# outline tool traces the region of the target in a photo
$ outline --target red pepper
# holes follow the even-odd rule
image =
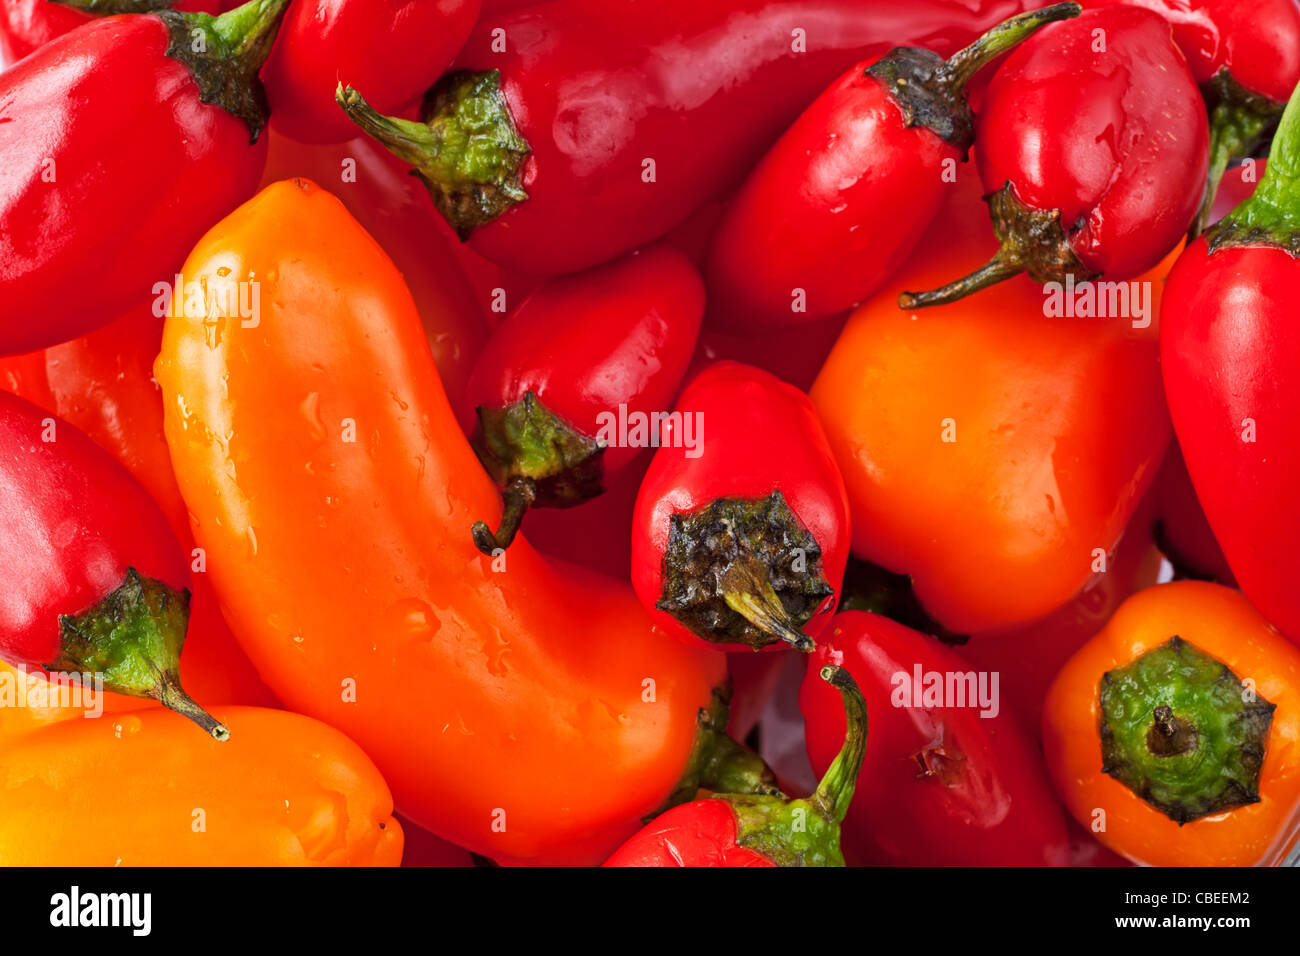
[[[1295,492],[1295,475],[1300,472],[1300,327],[1296,323],[1296,286],[1300,279],[1300,212],[1300,90],[1296,88],[1272,145],[1266,173],[1253,196],[1188,246],[1170,274],[1161,311],[1162,367],[1167,397],[1180,448],[1205,515],[1242,590],[1265,617],[1293,640],[1300,641],[1300,559],[1294,542],[1300,534],[1300,513]]]
[[[341,81],[360,87],[380,111],[397,111],[419,98],[450,64],[479,16],[479,0],[295,0],[263,72],[275,129],[299,141],[311,143],[344,142],[356,136],[356,129],[334,102],[335,87]]]
[[[660,445],[640,489],[634,515],[632,545],[632,581],[639,598],[659,626],[689,642],[733,650],[779,646],[781,640],[805,651],[829,620],[843,581],[850,537],[848,502],[843,482],[812,404],[805,394],[757,368],[724,361],[705,370],[689,384],[664,428],[651,430]]]
[[[1194,237],[1214,218],[1206,218],[1220,180],[1232,158],[1244,156],[1274,128],[1292,91],[1300,80],[1300,6],[1293,0],[1130,0],[1086,0],[1089,7],[1118,5],[1142,7],[1160,15],[1171,24],[1173,38],[1184,55],[1210,106],[1210,164],[1205,196],[1192,232]]]
[[[470,377],[460,418],[482,463],[504,491],[505,511],[496,534],[481,520],[473,528],[474,543],[486,555],[509,546],[529,506],[569,507],[599,494],[604,477],[626,467],[649,442],[648,425],[642,423],[638,442],[636,426],[671,406],[693,354],[704,305],[704,286],[696,270],[682,254],[662,245],[574,277],[557,278],[535,291],[496,331]]]
[[[103,324],[148,296],[155,282],[169,283],[188,250],[210,225],[253,193],[265,159],[265,144],[257,140],[267,112],[256,73],[269,48],[287,0],[254,0],[220,17],[170,11],[105,18],[60,37],[0,75],[0,163],[5,170],[5,188],[0,193],[0,355],[27,352],[75,337]],[[205,53],[192,52],[202,37]]]
[[[339,101],[360,126],[415,166],[447,219],[487,257],[519,271],[552,274],[591,266],[656,239],[743,176],[763,151],[832,78],[857,61],[897,44],[921,44],[947,54],[1022,7],[1020,0],[915,0],[900,12],[893,0],[598,0],[560,0],[479,22],[450,73],[427,95],[420,124],[386,118],[365,103],[365,88],[340,90]]]
[[[162,510],[184,552],[194,555],[188,512],[176,482],[163,432],[162,397],[152,377],[152,363],[159,350],[162,324],[149,303],[88,335],[29,355],[0,358],[0,387],[71,423],[108,452],[132,474]],[[214,702],[275,706],[276,698],[262,682],[226,625],[206,573],[191,576],[190,620],[182,656],[188,684],[195,695]]]
[[[216,14],[220,7],[218,0],[140,0],[62,0],[56,3],[49,0],[6,0],[0,7],[0,64],[14,62],[56,38],[89,22],[97,14],[141,13],[170,7],[183,11],[197,11]]]
[[[1168,24],[1148,11],[1124,7],[1089,10],[1074,19],[1048,26],[1012,53],[992,79],[976,123],[977,161],[1001,248],[989,262],[972,274],[928,293],[901,293],[898,305],[907,310],[950,302],[1024,271],[1039,282],[1098,279],[1127,280],[1151,268],[1178,243],[1196,213],[1208,164],[1208,127],[1201,97],[1185,60],[1172,41]]]
[[[819,678],[839,691],[847,729],[840,750],[811,797],[790,801],[780,794],[717,794],[676,807],[661,815],[616,851],[603,865],[625,867],[844,866],[844,859],[840,849],[840,827],[850,804],[867,745],[867,712],[862,693],[847,669],[831,665],[820,669]]]
[[[6,570],[0,601],[0,658],[9,664],[101,677],[105,689],[138,697],[151,697],[196,722],[219,741],[230,733],[186,695],[179,682],[179,658],[186,631],[189,603],[187,562],[162,513],[143,488],[113,458],[72,425],[7,392],[0,392],[0,566]]]
[[[1156,512],[1153,517],[1155,537],[1160,549],[1173,566],[1176,577],[1212,581],[1235,587],[1236,582],[1199,502],[1180,449],[1175,441],[1171,446],[1153,484],[1151,495],[1156,501]]]
[[[1016,717],[999,698],[989,673],[984,683],[991,716],[982,716],[977,688],[957,681],[962,674],[980,678],[969,664],[934,640],[881,616],[852,610],[835,616],[829,640],[811,655],[800,696],[809,755],[815,770],[830,766],[845,729],[841,709],[818,676],[823,666],[838,665],[857,675],[871,720],[871,742],[858,787],[844,823],[844,847],[851,860],[899,865],[1058,865],[1066,862],[1067,840],[1062,810],[1047,781],[1043,759],[1022,732]],[[942,691],[953,690],[930,700],[936,681]],[[954,693],[971,691],[963,706]]]
[[[844,74],[805,111],[764,158],[733,199],[714,236],[707,268],[710,325],[735,328],[800,325],[850,308],[868,296],[899,267],[937,213],[972,142],[974,123],[964,90],[975,73],[1048,22],[1079,15],[1078,3],[1060,3],[1004,22],[946,61],[931,51],[912,47],[896,48],[878,60],[861,62]]]

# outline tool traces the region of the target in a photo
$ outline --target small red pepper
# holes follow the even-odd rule
[[[857,675],[873,726],[864,770],[844,823],[844,848],[852,861],[901,865],[1061,865],[1067,861],[1067,838],[1062,809],[1048,785],[1043,759],[1021,730],[1016,717],[999,698],[992,674],[976,675],[972,666],[931,638],[875,614],[852,610],[835,616],[830,637],[810,657],[800,696],[809,755],[815,770],[831,765],[845,728],[842,710],[819,678],[821,667],[839,665]],[[982,709],[979,690],[982,675],[988,706]]]
[[[658,626],[686,640],[725,650],[761,649],[785,643],[810,651],[814,638],[828,623],[842,585],[850,540],[849,511],[844,485],[812,403],[805,394],[757,368],[722,361],[701,372],[686,388],[670,418],[652,433],[660,445],[641,486],[634,513],[632,548],[632,584]]]
[[[694,350],[704,306],[704,287],[697,271],[681,253],[661,245],[577,276],[554,279],[534,292],[498,327],[470,377],[459,417],[478,456],[505,494],[505,509],[497,532],[480,520],[473,527],[474,544],[485,554],[509,547],[529,506],[570,507],[600,494],[604,476],[627,466],[650,441],[649,422],[670,405],[679,389]]]
[[[135,479],[112,457],[72,425],[7,392],[0,392],[0,564],[6,576],[0,591],[0,658],[10,664],[101,677],[106,690],[156,700],[199,724],[218,741],[227,739],[230,733],[186,694],[179,681],[179,661],[189,614],[188,566],[162,512]]]
[[[1079,15],[1078,3],[1061,3],[1007,20],[946,61],[931,50],[910,47],[896,48],[880,59],[856,64],[813,102],[763,159],[729,204],[714,237],[706,270],[710,325],[734,328],[799,325],[845,310],[863,300],[898,269],[938,211],[974,138],[974,122],[964,91],[976,72],[1049,22]]]
[[[1127,280],[1151,268],[1179,242],[1197,211],[1208,164],[1208,129],[1203,102],[1183,56],[1173,43],[1168,24],[1151,12],[1122,6],[1088,11],[1074,19],[1050,25],[1010,54],[990,84],[976,122],[976,158],[1001,249],[976,272],[931,292],[899,294],[899,307],[908,310],[950,302],[1024,271],[1039,282],[1074,280]]]
[[[561,0],[480,21],[451,72],[427,94],[420,123],[385,117],[365,103],[366,88],[339,88],[339,103],[364,130],[415,166],[446,218],[488,258],[519,271],[551,275],[586,268],[656,239],[744,176],[765,149],[829,81],[855,62],[899,43],[917,43],[947,54],[1022,7],[1020,0],[914,0],[901,12],[892,0],[638,0],[613,4],[605,0]]]
[[[5,170],[5,187],[0,193],[0,354],[20,354],[73,338],[113,319],[148,296],[155,283],[170,282],[189,249],[211,224],[254,193],[267,150],[259,135],[267,114],[258,74],[288,0],[252,0],[221,17],[165,10],[150,14],[107,17],[56,39],[0,75],[0,164]],[[70,289],[73,276],[95,277]]]
[[[1177,438],[1199,500],[1241,590],[1269,621],[1294,641],[1300,642],[1300,559],[1296,547],[1300,524],[1294,478],[1300,471],[1300,328],[1296,322],[1296,289],[1300,274],[1300,86],[1287,106],[1272,146],[1265,175],[1252,196],[1186,248],[1169,276],[1161,311],[1161,355],[1166,394]]]
[[[0,6],[0,64],[15,62],[40,47],[90,21],[96,15],[142,13],[171,7],[183,11],[196,11],[214,14],[221,8],[217,0],[109,0],[61,0],[55,3],[48,0],[6,0]]]
[[[625,867],[844,866],[844,859],[840,849],[840,826],[850,805],[867,744],[867,710],[861,692],[847,669],[830,665],[819,669],[819,678],[840,692],[847,730],[841,748],[811,796],[791,801],[781,794],[715,794],[666,811],[616,851],[603,865]]]
[[[1208,216],[1219,182],[1232,159],[1246,156],[1275,127],[1293,88],[1300,82],[1300,6],[1293,0],[1125,0],[1085,0],[1088,7],[1119,5],[1145,8],[1162,16],[1171,25],[1173,38],[1185,56],[1194,77],[1201,86],[1210,109],[1210,161],[1205,196],[1191,231],[1193,237],[1214,219]]]
[[[263,74],[272,113],[271,126],[296,140],[309,143],[341,143],[356,137],[356,128],[338,108],[333,98],[340,80],[364,89],[379,111],[396,112],[419,98],[450,64],[479,16],[479,0],[294,0]]]

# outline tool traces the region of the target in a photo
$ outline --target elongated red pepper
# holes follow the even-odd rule
[[[720,361],[691,381],[662,429],[652,426],[660,447],[641,486],[633,518],[632,581],[638,595],[659,626],[685,640],[730,650],[779,646],[782,640],[804,651],[829,620],[843,581],[850,539],[848,501],[843,482],[812,404],[805,394],[757,368]]]
[[[844,74],[805,111],[765,157],[732,200],[713,238],[707,269],[710,325],[733,328],[798,325],[842,311],[860,302],[898,269],[937,212],[974,138],[974,123],[964,91],[976,72],[1046,23],[1080,14],[1078,3],[1061,3],[1007,20],[947,61],[927,49],[898,47],[878,60],[861,62]]]
[[[613,854],[604,865],[626,867],[844,866],[840,845],[840,827],[852,799],[867,744],[867,711],[863,696],[847,669],[828,665],[820,669],[819,678],[838,690],[843,702],[846,730],[842,747],[811,796],[793,801],[779,794],[718,794],[673,808],[656,819]]]
[[[899,307],[913,309],[950,302],[1024,271],[1039,282],[1094,279],[1127,280],[1152,267],[1177,244],[1196,214],[1208,164],[1208,129],[1203,102],[1184,58],[1172,41],[1168,24],[1150,11],[1125,7],[1089,10],[1074,19],[1048,26],[1012,53],[993,78],[976,122],[976,158],[1001,249],[988,263],[970,275],[930,292],[900,294]]]
[[[827,83],[855,62],[899,44],[920,44],[946,55],[1023,7],[1017,0],[916,0],[900,12],[892,0],[628,0],[561,0],[479,22],[450,74],[428,93],[420,124],[386,118],[365,104],[365,88],[340,89],[339,102],[363,129],[413,164],[449,221],[487,257],[521,271],[549,274],[572,271],[612,258],[660,236],[745,174],[762,152]]]
[[[187,695],[179,682],[179,658],[186,631],[189,603],[187,563],[160,510],[126,470],[72,425],[7,392],[0,392],[0,555],[5,578],[0,588],[0,658],[11,664],[99,677],[108,691],[152,698],[195,721],[219,741],[230,733]]]
[[[220,7],[218,0],[111,0],[63,0],[59,3],[48,0],[6,0],[0,7],[0,62],[14,62],[56,38],[87,23],[97,14],[141,13],[167,8],[216,14]]]
[[[296,0],[289,12],[263,74],[273,117],[272,127],[303,143],[343,142],[356,137],[356,129],[339,110],[334,100],[335,87],[341,80],[364,89],[380,111],[397,111],[418,99],[449,65],[479,16],[479,0]]]
[[[859,785],[844,820],[844,851],[853,861],[910,865],[1025,865],[1064,864],[1068,852],[1063,812],[1048,784],[1042,759],[993,685],[994,674],[977,674],[969,664],[934,640],[881,616],[852,610],[835,616],[829,639],[811,655],[800,696],[809,755],[815,770],[832,763],[845,729],[842,708],[819,677],[822,666],[841,665],[857,676],[871,719],[871,740]]]
[[[253,194],[265,160],[265,144],[258,139],[267,113],[257,74],[288,0],[254,0],[220,17],[172,11],[104,18],[55,40],[0,75],[0,164],[6,171],[0,194],[0,354],[22,353],[71,339],[113,319],[148,296],[155,283],[170,281],[191,246],[212,222]],[[69,276],[97,277],[70,290]]]
[[[1172,421],[1199,501],[1238,583],[1260,612],[1293,640],[1300,641],[1300,562],[1295,545],[1300,526],[1294,479],[1300,468],[1300,331],[1297,325],[1295,290],[1300,274],[1300,86],[1287,107],[1271,149],[1266,174],[1253,195],[1186,249],[1170,274],[1161,311],[1162,368]]]
[[[505,510],[496,534],[482,520],[473,526],[474,543],[485,555],[509,546],[529,506],[570,507],[600,494],[604,477],[626,466],[650,441],[650,416],[664,414],[677,394],[693,353],[704,308],[704,286],[696,270],[682,254],[662,245],[575,277],[555,279],[534,292],[497,330],[470,377],[460,417],[479,458],[504,492]]]
[[[1085,0],[1088,7],[1120,5],[1145,8],[1162,16],[1171,25],[1173,38],[1181,50],[1210,107],[1210,162],[1205,195],[1191,234],[1195,237],[1213,218],[1207,218],[1220,180],[1232,158],[1250,155],[1250,150],[1275,127],[1291,92],[1300,80],[1300,5],[1291,0],[1119,0]]]

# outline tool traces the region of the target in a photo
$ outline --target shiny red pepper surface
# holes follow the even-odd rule
[[[484,79],[474,92],[452,76],[426,119],[456,131],[465,128],[455,104],[473,100],[473,123],[490,113],[515,130],[515,137],[492,136],[494,167],[483,177],[435,144],[440,160],[430,161],[429,137],[412,128],[375,127],[390,145],[416,144],[409,157],[445,197],[441,205],[481,254],[518,271],[550,274],[578,270],[630,250],[665,233],[695,209],[740,179],[788,123],[838,74],[862,58],[900,44],[920,44],[947,55],[1024,6],[1015,0],[917,0],[902,7],[889,0],[632,0],[561,0],[479,22],[454,66]],[[500,147],[503,138],[517,140],[508,150]]]
[[[205,37],[208,67],[225,72],[237,60],[250,100],[242,102],[248,123],[217,103],[204,103],[190,67],[168,54],[171,34],[159,14],[108,17],[58,38],[0,75],[0,354],[19,354],[71,339],[107,322],[150,295],[156,282],[169,283],[192,245],[210,225],[253,193],[265,159],[265,141],[249,142],[258,125],[255,72],[287,0],[256,0],[224,16],[223,25],[238,26],[249,45],[237,56],[214,34],[211,19],[195,21]],[[95,276],[69,289],[69,276]]]
[[[818,675],[822,665],[839,664],[854,674],[866,700],[871,732],[866,759],[842,832],[846,858],[864,863],[902,865],[1062,865],[1067,859],[1065,816],[1051,789],[1041,755],[997,693],[987,709],[968,698],[962,707],[954,696],[932,705],[925,696],[925,681],[933,674],[945,686],[953,684],[952,675],[974,674],[976,669],[935,640],[873,613],[850,611],[835,616],[828,639],[811,655],[800,696],[810,760],[819,773],[829,766],[844,737],[844,714],[837,695],[828,692]],[[985,672],[985,688],[992,690],[991,675]]]
[[[335,103],[334,94],[339,81],[362,88],[377,108],[385,112],[395,112],[420,97],[450,63],[472,28],[479,12],[479,0],[296,0],[289,12],[263,74],[276,129],[303,143],[343,142],[355,137],[357,130]]]
[[[93,15],[50,0],[6,0],[0,7],[0,63],[12,63],[56,38],[91,21]],[[156,9],[170,7],[178,10],[217,13],[222,7],[217,0],[181,0],[173,4],[166,0],[150,0],[148,5]],[[125,0],[117,6],[133,6],[137,11],[145,9],[145,4],[134,0]]]
[[[660,444],[638,494],[633,523],[632,580],[638,595],[660,627],[692,643],[702,642],[727,650],[781,646],[780,640],[805,648],[828,621],[842,585],[850,538],[848,504],[845,487],[810,399],[803,393],[759,369],[733,362],[718,362],[699,374],[684,390],[668,426],[652,433]]]

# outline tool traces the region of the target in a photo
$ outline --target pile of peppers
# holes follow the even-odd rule
[[[1300,2],[1213,0],[910,0],[5,0],[0,33],[0,866],[1277,866],[1296,856],[1300,826],[1300,515],[1293,490],[1300,461]]]

